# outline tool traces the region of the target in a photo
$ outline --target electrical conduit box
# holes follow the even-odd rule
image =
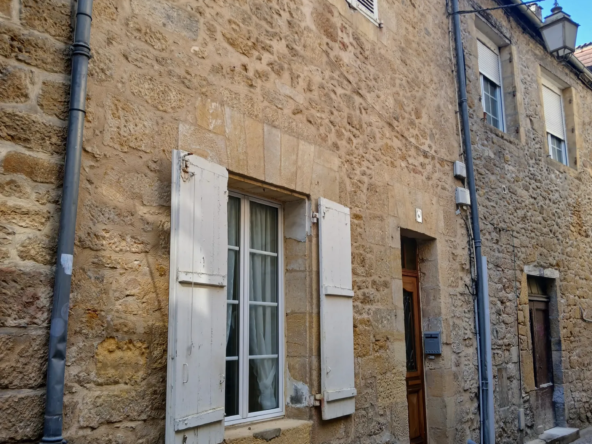
[[[471,201],[469,192],[470,191],[465,188],[461,187],[457,187],[456,190],[455,194],[456,204],[460,206],[471,206]]]

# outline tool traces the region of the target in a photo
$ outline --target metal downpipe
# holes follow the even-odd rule
[[[458,0],[451,0],[455,40],[457,71],[459,90],[459,101],[467,170],[467,180],[471,201],[471,223],[473,232],[476,266],[478,327],[479,355],[481,428],[482,444],[495,444],[495,430],[493,410],[493,394],[491,384],[492,379],[491,370],[491,344],[488,338],[489,321],[487,314],[490,308],[486,306],[488,298],[485,293],[486,283],[484,279],[483,268],[484,261],[482,255],[477,196],[475,182],[467,98],[464,59],[464,52],[462,42]]]
[[[71,88],[64,174],[54,287],[50,329],[44,426],[44,433],[41,443],[66,443],[62,436],[63,426],[63,402],[69,305],[75,231],[79,188],[83,131],[85,116],[88,66],[90,55],[90,37],[93,0],[78,0],[72,57]]]

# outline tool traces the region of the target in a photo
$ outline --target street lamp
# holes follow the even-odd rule
[[[579,25],[572,20],[569,14],[564,13],[556,0],[550,16],[546,17],[544,22],[540,29],[549,52],[559,59],[566,59],[575,51],[577,31]]]

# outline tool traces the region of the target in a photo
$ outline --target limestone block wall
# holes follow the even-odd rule
[[[286,241],[286,293],[294,296],[286,306],[287,417],[313,421],[308,436],[313,443],[408,442],[400,239],[402,228],[423,236],[420,259],[424,329],[442,328],[445,354],[426,365],[429,433],[433,442],[455,443],[478,437],[477,376],[472,300],[466,288],[470,278],[465,223],[455,212],[452,161],[459,159],[459,139],[452,68],[448,22],[441,2],[380,2],[381,29],[339,0],[225,0],[215,1],[153,0],[95,0],[90,71],[69,329],[65,407],[65,435],[70,443],[113,442],[162,443],[164,434],[168,298],[171,150],[181,148],[227,167],[232,175],[309,196],[315,209],[318,196],[328,197],[351,208],[357,410],[353,416],[324,423],[318,410],[291,396],[296,385],[312,394],[319,392],[318,262],[316,228],[305,242]],[[0,332],[15,344],[0,366],[2,409],[0,440],[19,442],[38,440],[43,409],[44,364],[55,242],[67,96],[67,41],[74,3],[66,0],[2,0],[0,61],[10,74],[0,79],[0,156],[2,191],[0,202],[2,287]],[[423,209],[423,224],[415,221],[415,208]],[[30,364],[24,370],[16,356]]]
[[[72,6],[70,2],[17,1],[3,0],[0,4],[0,418],[0,442],[29,442],[40,437],[42,425],[49,321],[61,187],[69,81],[69,43],[71,38]]]
[[[483,15],[491,25],[511,42],[513,68],[504,74],[512,76],[510,80],[515,83],[517,100],[513,101],[511,95],[506,96],[512,105],[510,112],[519,112],[516,124],[503,133],[483,122],[482,115],[474,19],[469,17],[463,19],[472,138],[474,146],[479,200],[482,222],[484,253],[489,259],[489,286],[491,303],[497,442],[516,442],[519,436],[517,409],[523,407],[526,413],[525,437],[538,435],[536,411],[526,272],[524,268],[557,275],[557,301],[561,343],[554,341],[553,350],[561,356],[561,374],[556,374],[555,384],[563,384],[567,423],[574,427],[586,427],[592,422],[592,377],[590,364],[592,331],[591,325],[582,320],[580,306],[589,313],[592,306],[590,291],[592,287],[590,253],[592,246],[590,231],[592,227],[591,128],[592,93],[569,68],[559,63],[513,19],[500,10]],[[549,158],[542,109],[540,77],[542,69],[546,69],[570,86],[573,102],[566,102],[567,109],[575,110],[575,116],[566,116],[569,145],[577,148],[577,164],[566,167]],[[483,1],[481,7],[493,7],[495,2]],[[461,2],[470,8],[472,2]]]

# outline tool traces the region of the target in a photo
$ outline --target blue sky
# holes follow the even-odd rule
[[[577,44],[580,45],[588,42],[592,42],[592,0],[559,0],[559,5],[563,7],[564,12],[570,14],[572,19],[580,25],[578,31]],[[538,4],[543,8],[543,17],[548,16],[554,4],[554,0],[544,0]]]

